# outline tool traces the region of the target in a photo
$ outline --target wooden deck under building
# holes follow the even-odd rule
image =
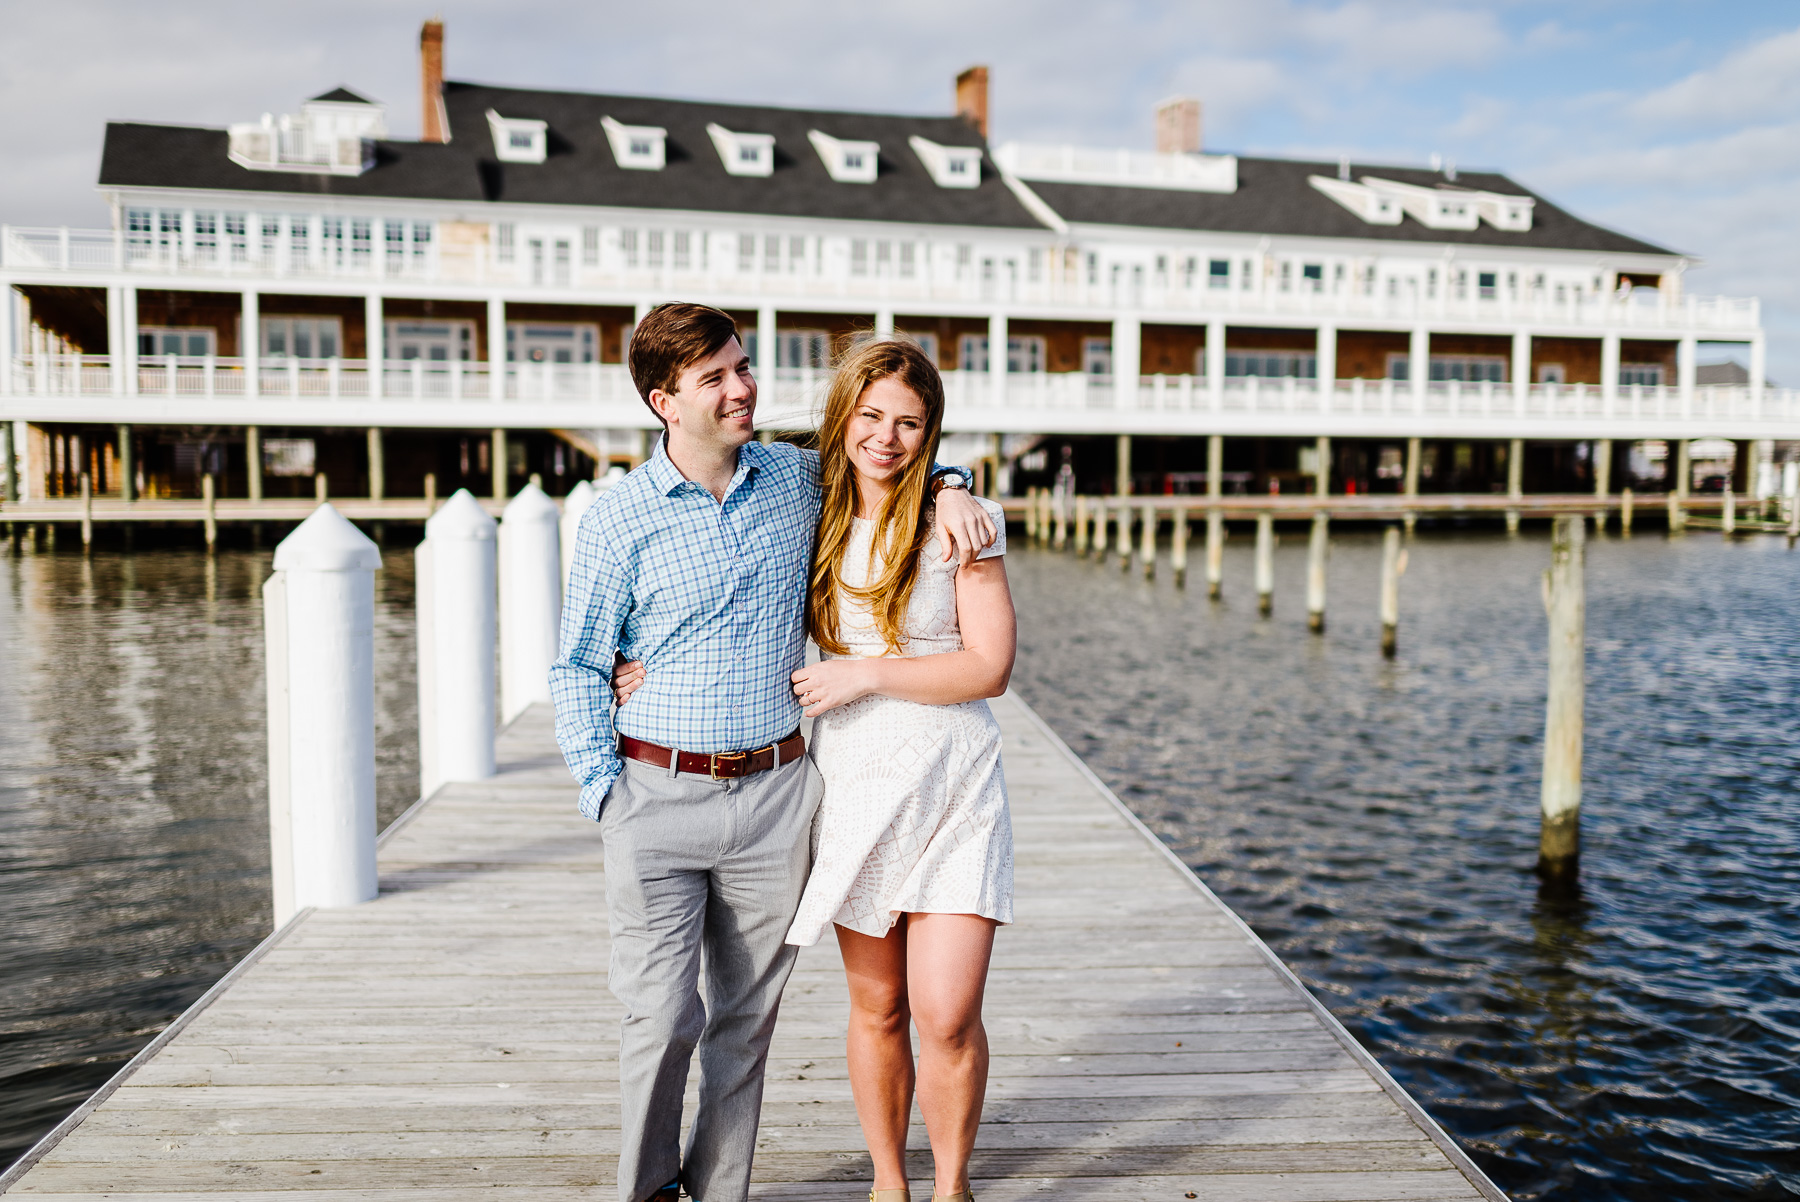
[[[379,900],[351,910],[306,912],[263,946],[48,1139],[10,1193],[39,1200],[222,1198],[262,1202],[314,1190],[348,1202],[415,1202],[495,1196],[497,1186],[543,1202],[615,1198],[617,1005],[606,988],[607,926],[598,828],[575,814],[573,785],[552,742],[548,708],[536,707],[501,737],[501,773],[488,782],[448,785],[383,836]],[[1003,729],[1017,843],[1017,925],[999,933],[986,1010],[994,1058],[986,1118],[971,1170],[982,1202],[1027,1198],[1200,1200],[1500,1199],[1504,1198],[1230,913],[1125,811],[1019,700],[993,703]],[[769,1199],[862,1199],[870,1176],[843,1066],[846,997],[834,944],[804,951],[785,999],[770,1066],[753,1195]],[[915,1122],[913,1180],[928,1194],[930,1170],[923,1129]]]

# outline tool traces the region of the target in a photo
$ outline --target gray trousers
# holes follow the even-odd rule
[[[677,1177],[699,1202],[742,1202],[746,1199],[759,1121],[766,1061],[780,998],[798,950],[783,943],[801,897],[810,865],[810,828],[823,785],[808,755],[786,765],[729,782],[670,772],[631,759],[607,796],[601,818],[612,945],[609,986],[625,1008],[620,1047],[621,1107],[620,1202],[642,1202]],[[679,1148],[683,1100],[690,1060],[699,1049],[700,1096],[684,1154]],[[705,1001],[699,983],[705,965]]]

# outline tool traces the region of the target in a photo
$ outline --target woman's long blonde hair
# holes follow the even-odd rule
[[[883,339],[865,343],[846,358],[831,381],[818,431],[822,506],[812,559],[807,632],[824,651],[845,655],[838,624],[838,596],[868,605],[883,641],[897,654],[905,640],[904,621],[918,573],[919,557],[932,531],[925,509],[932,466],[935,461],[945,403],[943,383],[937,367],[919,345],[909,340]],[[884,566],[879,576],[862,589],[844,584],[841,568],[860,498],[855,473],[845,447],[846,430],[863,393],[875,381],[891,377],[911,390],[923,403],[925,437],[916,455],[906,463],[874,518],[871,557]]]

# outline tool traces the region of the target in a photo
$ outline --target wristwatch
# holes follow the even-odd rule
[[[934,475],[929,482],[930,493],[934,499],[944,488],[949,488],[972,491],[972,486],[967,469],[959,467],[948,467]]]

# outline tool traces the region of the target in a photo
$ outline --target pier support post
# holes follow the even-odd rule
[[[1549,672],[1541,800],[1540,875],[1549,883],[1574,883],[1578,870],[1585,676],[1585,602],[1584,589],[1585,525],[1579,517],[1562,516],[1554,519],[1551,565],[1543,577],[1544,602],[1549,621]]]
[[[1317,438],[1315,446],[1315,454],[1317,470],[1315,481],[1315,495],[1322,500],[1330,496],[1331,458],[1331,438],[1322,436]],[[1330,381],[1322,386],[1328,389],[1335,386]]]
[[[1119,434],[1116,440],[1116,491],[1119,496],[1129,496],[1132,490],[1132,473],[1131,466],[1132,440],[1129,434]],[[1134,374],[1123,386],[1131,389],[1134,396],[1137,388],[1137,381]]]
[[[1134,558],[1133,521],[1133,512],[1130,503],[1122,498],[1115,504],[1116,526],[1116,543],[1120,560],[1120,569],[1122,573],[1129,573]]]
[[[1308,627],[1314,633],[1324,632],[1327,595],[1327,564],[1329,552],[1329,516],[1323,512],[1315,514],[1311,528],[1308,550],[1307,598]]]
[[[426,523],[426,536],[416,552],[419,714],[421,796],[430,796],[445,782],[485,779],[494,773],[496,524],[467,489],[458,489]]]
[[[562,588],[566,592],[580,523],[583,515],[600,493],[588,480],[578,480],[565,498],[560,519],[559,542]]]
[[[80,473],[79,481],[81,504],[81,536],[84,553],[91,550],[93,529],[92,514],[92,481],[89,473],[84,470]]]
[[[17,456],[14,444],[14,423],[10,420],[0,420],[0,503],[18,503],[19,493],[16,460]],[[0,311],[0,320],[4,320],[4,313]]]
[[[1158,514],[1153,504],[1147,503],[1141,508],[1141,546],[1140,553],[1144,577],[1147,581],[1154,579],[1157,553]]]
[[[132,504],[136,498],[134,433],[132,425],[120,423],[116,427],[116,441],[121,501]]]
[[[248,499],[253,503],[260,503],[263,499],[263,465],[260,426],[248,426],[246,430],[246,444]]]
[[[1417,497],[1419,492],[1422,448],[1420,438],[1414,437],[1407,440],[1404,474],[1404,493],[1409,500]],[[1416,522],[1416,513],[1409,508],[1403,514],[1405,531],[1408,537],[1413,534]]]
[[[534,702],[551,702],[547,675],[557,654],[562,590],[560,515],[554,503],[535,481],[526,485],[505,507],[499,532],[502,724],[510,722]]]
[[[1624,487],[1620,493],[1620,512],[1621,536],[1627,538],[1631,537],[1633,524],[1635,495],[1633,490],[1629,487]]]
[[[209,554],[216,551],[217,529],[216,506],[216,484],[215,477],[211,472],[202,476],[203,508],[203,528],[204,540]]]
[[[1405,570],[1407,555],[1403,549],[1401,530],[1391,526],[1384,532],[1379,603],[1379,615],[1381,627],[1380,647],[1383,657],[1392,658],[1397,654],[1397,630],[1399,618],[1399,581]]]
[[[1517,535],[1520,522],[1520,510],[1516,504],[1522,497],[1523,461],[1524,443],[1522,439],[1513,439],[1509,441],[1507,457],[1507,496],[1515,504],[1506,510],[1506,530],[1509,535]]]
[[[503,428],[495,428],[491,431],[490,448],[490,461],[492,485],[492,499],[503,502],[507,496],[507,460],[508,456],[507,431]]]
[[[1218,600],[1222,594],[1222,574],[1223,550],[1226,533],[1222,511],[1216,506],[1209,509],[1207,516],[1206,569],[1207,590],[1209,599]]]
[[[1037,506],[1037,487],[1032,487],[1027,490],[1024,511],[1024,520],[1026,540],[1035,542],[1037,538],[1038,511]]]
[[[275,925],[280,928],[301,908],[349,906],[376,896],[373,638],[374,573],[381,563],[376,546],[329,505],[319,508],[276,547],[273,576],[264,585],[267,676],[271,862]]]
[[[1178,589],[1184,588],[1187,569],[1187,544],[1189,535],[1188,520],[1188,510],[1184,507],[1177,507],[1174,512],[1172,533],[1171,564],[1175,585]]]
[[[423,487],[427,519],[437,510],[437,479],[435,473],[429,472],[424,475]]]
[[[1273,601],[1273,551],[1274,545],[1273,518],[1271,513],[1264,512],[1257,515],[1254,562],[1254,581],[1259,613],[1264,616],[1271,614]]]
[[[382,500],[385,496],[385,462],[382,432],[379,427],[370,427],[367,432],[367,447],[369,471],[369,495],[372,500]]]
[[[1080,557],[1086,558],[1089,548],[1089,531],[1088,527],[1089,517],[1088,505],[1086,496],[1078,495],[1074,501],[1074,551]]]
[[[1592,444],[1595,495],[1602,503],[1595,513],[1596,532],[1604,532],[1607,524],[1608,512],[1605,502],[1610,497],[1611,485],[1611,464],[1613,443],[1611,439],[1599,439]]]
[[[323,472],[316,472],[314,477],[315,485],[315,503],[321,505],[327,503],[329,496],[328,476]]]
[[[1067,547],[1068,507],[1067,497],[1060,491],[1052,490],[1051,501],[1053,514],[1052,547],[1059,552]]]
[[[1724,537],[1729,539],[1735,535],[1736,515],[1735,493],[1732,482],[1728,478],[1722,496],[1721,529]]]
[[[1093,551],[1097,563],[1104,563],[1109,549],[1109,516],[1107,500],[1102,497],[1096,497],[1094,503]]]

